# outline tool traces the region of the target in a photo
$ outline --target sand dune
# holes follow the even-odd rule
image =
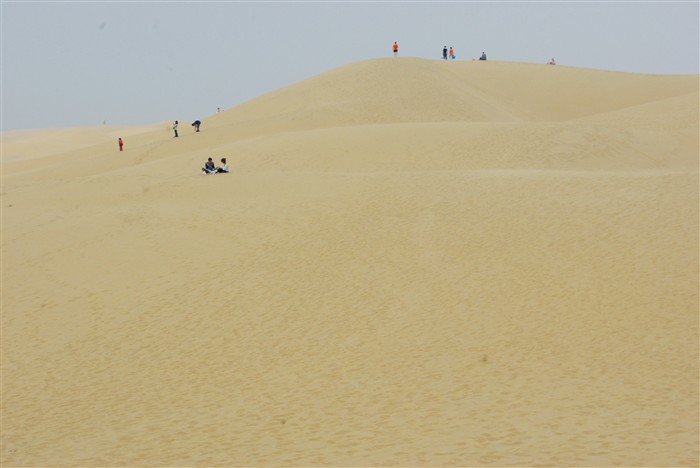
[[[204,119],[201,134],[186,128],[173,140],[166,122],[138,128],[107,128],[15,133],[2,135],[2,465],[14,466],[698,466],[698,127],[698,76],[651,76],[543,65],[390,59],[349,64]],[[203,176],[198,171],[207,157],[227,157],[233,170],[229,175]],[[126,152],[118,152],[116,136],[125,137]]]
[[[80,128],[51,129],[43,130],[23,130],[6,132],[2,134],[3,162],[41,158],[73,151],[79,148],[87,148],[101,143],[110,142],[114,147],[118,138],[128,138],[147,133],[151,133],[155,130],[164,128],[170,130],[169,124],[161,123],[147,126],[103,126],[84,129]]]

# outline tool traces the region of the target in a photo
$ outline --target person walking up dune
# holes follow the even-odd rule
[[[177,119],[174,123],[173,128],[172,126],[174,133],[174,137],[178,138],[178,129],[177,131],[178,126],[178,122]]]

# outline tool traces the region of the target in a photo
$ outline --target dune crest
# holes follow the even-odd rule
[[[667,76],[632,74],[565,67],[501,62],[446,62],[410,58],[406,59],[376,59],[346,65],[252,100],[221,116],[221,120],[232,122],[251,119],[269,119],[283,116],[290,120],[304,120],[319,127],[361,124],[413,122],[499,122],[560,121],[617,110],[635,105],[692,93],[698,91],[698,76]]]

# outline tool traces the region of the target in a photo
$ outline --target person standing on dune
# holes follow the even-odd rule
[[[177,131],[178,125],[178,121],[175,121],[173,127],[172,127],[174,131],[174,137],[178,137],[178,129]]]
[[[448,51],[447,46],[444,46],[443,49],[443,56],[442,54],[443,60],[447,60],[448,58]]]
[[[398,51],[398,46],[397,42],[394,42],[393,47],[393,51],[394,57],[397,57]]]
[[[119,150],[122,151],[123,151],[123,146],[124,144],[121,137],[120,136],[118,140]]]

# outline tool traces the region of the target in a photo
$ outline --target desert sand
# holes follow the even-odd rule
[[[197,116],[180,116],[180,139],[172,138],[169,121],[146,126],[6,132],[2,138],[2,466],[698,466],[698,259],[698,76],[657,76],[524,63],[458,62],[401,58],[369,60],[343,66],[202,119],[200,134],[188,126]],[[230,174],[205,176],[199,171],[207,157],[229,159]],[[125,152],[118,152],[118,136],[125,138]]]

